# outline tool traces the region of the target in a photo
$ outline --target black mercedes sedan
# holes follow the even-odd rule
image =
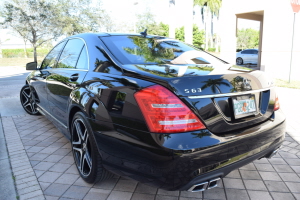
[[[39,65],[35,62],[26,64],[27,70],[33,70],[28,76],[20,93],[20,100],[25,111],[32,115],[43,114],[70,140],[74,159],[80,176],[88,183],[92,183],[105,180],[115,174],[150,185],[168,190],[184,190],[194,192],[213,188],[217,186],[219,180],[233,170],[261,158],[271,158],[278,150],[285,137],[285,117],[281,110],[277,95],[272,81],[263,72],[230,64],[206,52],[179,41],[164,37],[150,35],[142,34],[89,33],[68,37],[55,46]]]

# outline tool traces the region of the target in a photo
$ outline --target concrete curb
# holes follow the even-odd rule
[[[31,199],[45,199],[43,193],[39,184],[36,176],[33,170],[22,142],[13,120],[12,118],[19,117],[17,116],[13,117],[2,117],[4,134],[6,138],[7,144],[8,154],[10,159],[13,175],[15,178],[16,187],[19,194],[20,200]]]
[[[0,175],[2,184],[0,184],[0,188],[1,194],[0,199],[17,199],[17,192],[15,187],[15,183],[13,179],[12,170],[7,150],[6,140],[4,135],[1,117],[1,114],[0,116]]]

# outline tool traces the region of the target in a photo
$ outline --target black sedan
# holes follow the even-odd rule
[[[276,152],[285,138],[285,117],[281,110],[273,83],[263,72],[233,65],[185,43],[164,37],[147,35],[144,31],[142,35],[136,34],[89,33],[76,35],[65,39],[53,48],[40,65],[34,62],[26,64],[27,70],[33,70],[27,78],[20,94],[21,104],[29,114],[44,114],[70,140],[75,161],[79,173],[86,182],[92,183],[105,180],[114,174],[137,180],[143,183],[168,190],[202,191],[216,187],[219,180],[233,170],[263,157],[271,158]]]

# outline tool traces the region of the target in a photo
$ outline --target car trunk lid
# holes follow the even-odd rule
[[[155,83],[160,84],[166,87],[176,94],[182,100],[199,116],[209,130],[216,134],[226,136],[230,135],[230,131],[242,129],[256,125],[270,119],[273,113],[275,98],[275,93],[272,81],[266,77],[264,73],[259,71],[254,71],[250,69],[242,67],[224,64],[216,66],[208,65],[169,65],[125,65],[123,69],[126,75],[133,76],[143,79],[149,80]]]

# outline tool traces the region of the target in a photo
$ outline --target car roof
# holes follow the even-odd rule
[[[70,38],[79,37],[83,38],[92,37],[100,37],[117,36],[141,36],[141,34],[137,33],[119,33],[115,32],[111,33],[104,32],[101,32],[97,33],[83,33],[75,35],[68,37],[70,40]],[[153,35],[149,34],[149,35],[146,36],[154,36],[164,38],[168,38],[163,36]]]

